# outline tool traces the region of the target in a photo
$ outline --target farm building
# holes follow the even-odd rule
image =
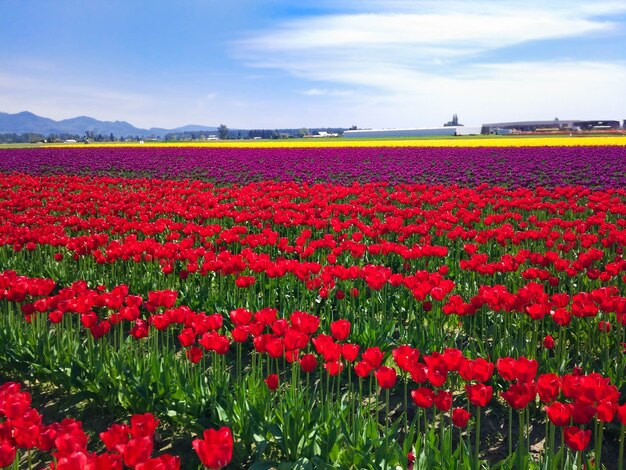
[[[434,136],[444,136],[467,135],[480,134],[480,128],[476,127],[456,126],[446,126],[442,127],[420,128],[400,128],[378,129],[370,129],[348,130],[343,132],[343,137],[354,138],[361,138],[396,137]]]
[[[529,121],[493,123],[483,124],[482,129],[483,134],[500,133],[505,130],[517,132],[549,132],[572,131],[616,130],[620,130],[620,122],[616,120],[560,120],[557,119],[549,121]]]

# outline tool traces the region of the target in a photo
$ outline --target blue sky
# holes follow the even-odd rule
[[[567,1],[401,0],[288,1],[284,0],[181,0],[173,3],[159,0],[0,0],[0,111],[13,113],[25,110],[56,119],[85,115],[105,120],[126,120],[139,127],[174,127],[187,124],[224,125],[234,128],[313,127],[319,126],[404,127],[440,125],[456,113],[466,126],[504,120],[545,119],[626,119],[626,0]]]

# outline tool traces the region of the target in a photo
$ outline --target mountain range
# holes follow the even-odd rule
[[[138,128],[125,121],[102,121],[86,116],[82,116],[56,121],[52,119],[39,116],[27,111],[14,114],[0,112],[0,133],[14,133],[18,134],[33,133],[45,136],[52,134],[86,135],[88,131],[96,135],[100,134],[108,136],[112,134],[116,137],[138,136],[143,137],[151,136],[162,137],[168,133],[197,132],[215,132],[217,127],[194,125],[188,125],[172,129],[154,128],[146,129]]]

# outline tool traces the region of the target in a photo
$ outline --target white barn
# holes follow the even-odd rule
[[[451,126],[444,126],[442,127],[418,128],[401,128],[379,129],[371,129],[349,130],[344,131],[343,137],[354,138],[400,137],[437,136],[472,135],[480,134],[481,127]]]

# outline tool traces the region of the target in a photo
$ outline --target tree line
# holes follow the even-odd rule
[[[272,129],[230,129],[223,124],[214,131],[195,131],[171,132],[164,135],[162,140],[171,141],[205,140],[215,138],[222,140],[235,139],[270,139],[301,138],[308,135],[315,135],[321,132],[335,133],[341,135],[346,128],[294,128]],[[118,137],[111,134],[96,134],[91,130],[82,135],[74,134],[50,134],[46,135],[38,133],[0,133],[0,143],[6,144],[39,143],[46,143],[63,142],[69,140],[95,142],[136,141],[156,138],[156,136],[132,136]]]

